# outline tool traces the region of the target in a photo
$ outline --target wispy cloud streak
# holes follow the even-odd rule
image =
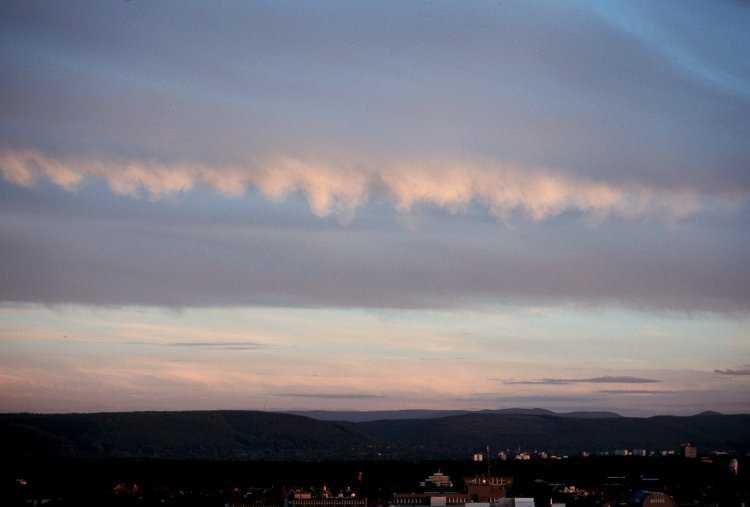
[[[677,391],[671,390],[653,390],[635,389],[629,390],[624,389],[620,390],[602,390],[596,391],[601,394],[614,395],[644,395],[648,396],[655,395],[672,394]]]
[[[502,382],[509,385],[558,385],[581,384],[644,384],[657,383],[661,382],[660,380],[628,376],[602,376],[598,377],[576,379],[548,378],[533,380],[513,380]]]
[[[352,399],[373,399],[384,398],[384,396],[380,395],[364,393],[308,393],[286,392],[281,393],[275,393],[275,396],[283,397],[296,398],[323,399],[330,399],[335,400],[339,399],[343,400]]]
[[[139,341],[137,342],[127,342],[128,345],[139,345],[165,347],[190,348],[197,348],[223,350],[257,350],[265,348],[266,344],[248,341],[227,341],[205,342],[147,342]]]
[[[263,348],[265,345],[253,342],[171,342],[163,345],[174,347],[218,348],[249,349],[256,349]]]
[[[734,376],[750,376],[750,367],[739,369],[718,369],[714,370],[715,373],[723,375]]]

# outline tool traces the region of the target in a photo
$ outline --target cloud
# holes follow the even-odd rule
[[[126,342],[130,345],[141,345],[165,347],[194,348],[230,350],[258,350],[266,347],[265,344],[249,341],[227,341],[205,342],[169,342],[165,343],[155,342],[140,342]]]
[[[750,368],[743,368],[741,369],[718,369],[714,370],[714,374],[715,373],[723,375],[736,376],[750,376]]]
[[[503,381],[504,384],[511,385],[566,385],[571,383],[571,381],[566,379],[554,379],[548,378],[550,379],[528,380],[515,380]]]
[[[376,399],[385,398],[385,396],[365,393],[309,393],[287,392],[280,393],[276,393],[273,395],[281,397],[301,398],[318,399],[345,400],[349,399],[353,400],[364,399]]]
[[[466,401],[500,402],[519,403],[539,403],[550,404],[576,402],[592,402],[600,400],[601,398],[592,396],[582,395],[508,395],[496,393],[477,393],[472,396],[459,399]]]
[[[596,392],[609,395],[651,395],[672,394],[676,392],[672,390],[640,390],[635,389],[631,390],[600,390]]]
[[[575,379],[551,378],[547,378],[536,380],[515,380],[503,381],[504,384],[515,385],[558,385],[581,384],[642,384],[657,383],[661,382],[660,380],[628,376],[603,376],[598,377]]]
[[[750,103],[685,76],[659,57],[663,48],[643,43],[588,5],[491,2],[468,9],[461,3],[389,3],[378,8],[332,4],[307,11],[282,3],[206,10],[195,4],[160,3],[144,11],[121,2],[104,2],[76,10],[12,1],[0,25],[6,38],[0,110],[0,301],[183,306],[266,305],[424,308],[504,303],[621,305],[646,310],[743,312],[750,310],[746,205],[750,191],[746,132],[750,124]],[[747,37],[747,10],[707,5],[699,10],[648,5],[627,19],[661,26],[703,61],[746,78],[738,48]],[[315,218],[331,217],[350,226],[336,233],[334,221]],[[718,14],[708,38],[705,20]]]
[[[212,349],[235,350],[257,350],[265,347],[264,344],[253,342],[175,342],[163,344],[164,346],[175,347],[200,348]]]
[[[281,201],[291,194],[300,193],[305,196],[312,212],[321,217],[334,214],[346,221],[375,193],[382,194],[399,212],[409,212],[415,205],[425,204],[440,207],[458,214],[476,202],[498,219],[505,220],[515,213],[520,213],[537,222],[571,211],[580,212],[599,219],[612,215],[624,218],[651,216],[683,219],[714,205],[732,206],[746,199],[747,195],[727,194],[707,195],[689,187],[660,188],[641,184],[614,183],[566,175],[560,171],[505,163],[410,161],[400,161],[371,168],[360,162],[347,164],[301,160],[289,157],[275,157],[253,166],[216,167],[193,164],[165,164],[136,160],[65,160],[52,158],[37,151],[6,150],[0,153],[0,172],[7,181],[27,188],[43,178],[69,191],[76,190],[86,179],[104,179],[113,193],[154,200],[189,191],[199,185],[206,185],[227,196],[241,196],[251,187],[271,200]]]
[[[497,304],[530,304],[536,307],[563,304],[611,305],[650,311],[699,311],[745,314],[750,308],[746,238],[729,228],[694,236],[691,224],[675,231],[619,222],[600,227],[581,227],[574,218],[512,230],[472,216],[460,217],[425,214],[417,230],[405,230],[388,217],[373,217],[372,209],[347,228],[299,214],[297,208],[276,211],[269,202],[238,202],[214,212],[200,206],[183,211],[178,203],[133,204],[129,201],[102,196],[96,191],[57,195],[51,207],[25,193],[7,200],[8,191],[0,196],[0,300],[8,302],[64,303],[182,307],[213,306],[317,306],[387,308],[458,308]]]

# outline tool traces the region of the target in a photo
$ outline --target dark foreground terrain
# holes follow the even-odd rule
[[[419,481],[438,470],[450,476],[457,491],[465,490],[464,478],[487,473],[486,464],[450,460],[413,462],[388,460],[303,462],[210,460],[108,459],[55,458],[46,460],[5,461],[0,476],[0,505],[33,505],[35,500],[51,506],[168,505],[244,506],[249,505],[281,506],[292,491],[305,490],[318,497],[325,493],[350,492],[367,499],[367,507],[387,506],[395,493],[417,491]],[[604,494],[617,494],[617,487],[628,497],[630,492],[643,488],[667,492],[681,505],[710,505],[739,507],[743,501],[750,501],[750,489],[746,474],[732,475],[727,470],[728,458],[715,459],[710,463],[678,457],[592,457],[553,461],[506,462],[494,461],[489,468],[491,475],[512,477],[513,485],[507,492],[507,496],[534,497],[539,505],[550,505],[550,500],[566,503],[569,507],[603,505]],[[578,494],[561,494],[563,487],[573,487]],[[750,465],[746,457],[740,457],[740,471]]]
[[[475,412],[440,417],[367,421],[363,422],[329,421],[291,414],[251,411],[207,411],[203,412],[143,412],[51,415],[19,414],[0,415],[0,445],[8,459],[66,457],[103,458],[116,457],[139,458],[304,460],[337,459],[464,459],[489,445],[493,449],[543,449],[560,453],[579,454],[582,450],[593,453],[628,448],[653,450],[678,449],[683,442],[692,442],[702,450],[729,450],[743,454],[750,449],[750,415],[724,415],[711,413],[685,417],[664,416],[645,418],[595,416],[528,412]]]

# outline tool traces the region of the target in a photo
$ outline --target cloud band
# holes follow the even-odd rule
[[[294,193],[304,193],[313,214],[322,217],[334,214],[344,221],[352,218],[356,209],[367,203],[373,194],[384,195],[399,212],[407,212],[419,204],[434,205],[458,214],[475,202],[485,207],[491,215],[503,220],[518,212],[537,222],[570,211],[578,212],[600,219],[612,215],[625,218],[636,218],[649,215],[680,219],[688,217],[713,204],[732,205],[747,199],[745,195],[707,195],[691,188],[661,188],[640,184],[616,184],[569,176],[559,171],[506,164],[455,162],[401,162],[363,169],[357,164],[345,165],[305,161],[297,158],[277,157],[256,165],[225,167],[212,167],[194,164],[166,164],[133,160],[119,161],[83,160],[77,161],[52,158],[37,151],[5,150],[0,153],[0,174],[14,184],[29,187],[44,178],[69,191],[75,190],[88,178],[104,179],[113,193],[155,200],[206,185],[227,196],[242,196],[250,188],[256,189],[269,199],[279,201]]]

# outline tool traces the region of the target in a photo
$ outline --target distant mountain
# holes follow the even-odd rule
[[[557,415],[562,417],[581,418],[595,419],[618,418],[623,416],[615,412],[607,411],[587,411],[585,412],[576,412],[558,413]]]
[[[344,421],[357,423],[381,420],[426,419],[430,419],[458,415],[465,415],[473,413],[484,413],[526,415],[545,415],[563,417],[586,418],[599,418],[622,417],[614,412],[599,411],[591,412],[579,412],[557,413],[549,410],[538,408],[529,409],[523,408],[509,408],[505,409],[475,411],[459,410],[431,410],[427,409],[405,410],[378,411],[291,411],[286,413],[304,416],[325,421]]]
[[[701,414],[688,417],[663,416],[646,418],[610,417],[608,413],[582,417],[539,410],[529,413],[525,409],[520,412],[496,411],[474,412],[435,418],[389,419],[361,422],[324,421],[292,414],[247,411],[99,413],[56,415],[10,414],[0,415],[0,445],[7,458],[57,456],[108,457],[149,457],[235,459],[284,459],[288,460],[394,458],[464,458],[488,445],[495,449],[519,447],[554,450],[560,452],[611,450],[617,448],[676,449],[683,442],[690,441],[705,449],[729,448],[744,451],[750,450],[750,415]]]
[[[561,417],[567,417],[587,419],[616,418],[621,416],[620,414],[609,411],[587,411],[565,412],[554,412],[549,410],[537,408],[532,409],[516,408],[511,408],[507,409],[502,409],[487,411],[481,411],[481,413],[488,413],[514,415],[543,415]]]
[[[424,410],[416,409],[414,410],[350,411],[325,411],[321,410],[303,411],[291,411],[287,413],[308,417],[319,420],[326,421],[330,421],[363,422],[381,420],[414,419],[429,419],[469,413],[468,411],[460,410]]]
[[[694,415],[697,416],[719,416],[724,415],[719,412],[713,411],[704,411]]]

